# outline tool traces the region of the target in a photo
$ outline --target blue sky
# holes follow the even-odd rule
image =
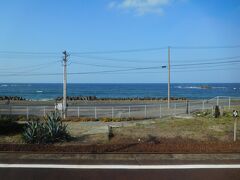
[[[72,52],[104,51],[154,48],[172,46],[171,55],[172,65],[207,62],[218,62],[214,59],[239,60],[230,58],[240,56],[240,48],[177,49],[173,47],[186,46],[223,46],[240,45],[240,1],[236,0],[132,0],[95,0],[91,1],[85,0],[38,0],[34,1],[28,0],[2,0],[0,4],[0,21],[1,25],[0,32],[0,59],[1,63],[0,72],[0,82],[62,82],[62,76],[23,76],[23,74],[37,74],[62,73],[62,66],[60,61],[62,57],[61,51],[65,50]],[[87,57],[70,55],[68,72],[89,72],[114,70],[138,67],[142,68],[149,67],[167,65],[167,49],[166,50],[124,53],[88,54]],[[180,70],[173,68],[172,77],[172,82],[240,82],[239,75],[240,63],[228,64],[200,65],[193,68],[181,66]],[[167,83],[167,69],[155,69],[126,72],[70,75],[68,78],[69,82],[78,83],[104,83],[153,82]],[[54,54],[20,54],[15,52],[49,52]],[[5,51],[10,51],[16,53],[2,53]]]

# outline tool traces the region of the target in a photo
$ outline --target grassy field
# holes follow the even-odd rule
[[[157,139],[164,138],[174,138],[179,137],[183,139],[191,139],[201,141],[231,141],[233,134],[233,122],[232,118],[226,117],[215,119],[213,118],[195,117],[191,119],[172,118],[168,118],[158,121],[157,119],[155,124],[143,125],[139,124],[133,127],[124,127],[114,128],[114,135],[118,141],[121,139],[125,139],[138,140],[139,138],[145,141],[151,138]],[[238,133],[240,138],[240,126],[238,126]]]
[[[193,116],[185,117],[168,117],[163,119],[128,121],[123,123],[121,122],[77,122],[71,121],[65,122],[68,126],[68,130],[73,137],[72,141],[65,143],[68,144],[107,144],[124,143],[156,141],[157,142],[162,140],[160,139],[174,139],[174,138],[191,140],[196,141],[210,141],[214,142],[221,141],[231,142],[233,138],[233,119],[231,110],[227,110],[218,118],[214,118],[210,112],[196,112]],[[22,143],[21,130],[23,122],[17,122],[21,128],[17,127],[15,122],[7,121],[5,120],[0,122],[0,143]],[[108,135],[109,131],[107,126],[112,126],[113,137],[109,140]],[[238,124],[238,139],[240,139],[240,121]],[[240,106],[234,109],[240,110]]]
[[[114,128],[114,131],[113,131],[116,141],[121,141],[124,139],[135,140],[142,139],[143,141],[147,141],[152,139],[159,140],[162,138],[175,138],[177,137],[181,139],[189,139],[199,141],[233,141],[233,119],[231,110],[225,110],[222,115],[218,118],[214,118],[210,112],[197,112],[192,116],[187,118],[183,117],[170,117],[163,119],[155,120],[155,123],[151,124],[143,124],[137,123],[136,126],[128,127],[122,127]],[[239,121],[237,130],[238,139],[240,139],[240,123]],[[239,112],[240,107],[235,107]]]

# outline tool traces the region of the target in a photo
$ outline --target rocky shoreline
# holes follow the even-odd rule
[[[169,98],[165,97],[132,97],[120,98],[122,97],[116,98],[111,98],[109,97],[101,98],[94,96],[67,96],[67,100],[72,101],[96,101],[100,100],[100,101],[117,100],[126,100],[130,101],[143,100],[166,100]],[[33,101],[22,97],[16,96],[0,96],[0,101]],[[169,99],[174,100],[187,100],[187,98],[183,97],[172,97]],[[62,97],[58,97],[55,99],[52,100],[58,101],[62,101],[63,98]],[[39,101],[41,101],[40,99]]]
[[[166,100],[169,98],[165,97],[164,98],[160,97],[132,97],[120,98],[122,97],[116,98],[99,98],[95,96],[68,96],[67,99],[68,100],[72,101],[77,100],[84,100],[91,101],[102,100],[100,101],[105,100]],[[187,100],[187,98],[183,97],[172,97],[169,99],[174,100]],[[56,101],[60,101],[64,98],[60,97],[58,97],[57,96]]]
[[[25,101],[26,99],[22,97],[16,96],[0,96],[0,100],[8,100],[21,101]]]

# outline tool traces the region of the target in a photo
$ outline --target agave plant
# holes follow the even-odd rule
[[[28,143],[30,143],[39,144],[44,142],[44,138],[45,138],[44,134],[45,134],[44,132],[43,123],[42,123],[38,121],[29,121],[31,122],[27,122],[26,128],[24,130],[23,135],[23,139]]]
[[[53,112],[52,112],[45,117],[45,121],[44,122],[36,121],[32,121],[28,122],[25,129],[23,133],[23,137],[26,142],[29,143],[36,143],[40,144],[40,143],[44,144],[47,143],[51,143],[68,140],[70,137],[69,133],[67,131],[67,125],[64,125],[59,115],[59,113]]]
[[[46,137],[48,142],[54,142],[67,140],[69,137],[69,135],[67,131],[67,125],[63,124],[58,112],[52,112],[52,113],[46,116],[45,121],[45,128],[44,126],[46,133],[47,137]]]

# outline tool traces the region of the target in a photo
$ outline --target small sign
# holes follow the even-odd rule
[[[233,110],[233,117],[238,117],[238,111],[237,110]]]

